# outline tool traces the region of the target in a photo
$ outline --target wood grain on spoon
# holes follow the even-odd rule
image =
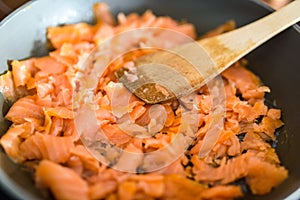
[[[275,12],[252,23],[230,32],[209,38],[206,38],[195,42],[182,45],[172,49],[158,52],[143,56],[135,61],[135,65],[138,66],[136,71],[130,75],[137,77],[133,79],[128,76],[131,72],[127,72],[120,70],[116,72],[117,78],[133,93],[138,97],[147,103],[153,104],[184,96],[191,93],[205,84],[210,80],[219,74],[231,65],[254,49],[285,29],[296,23],[300,20],[300,0],[295,1]]]

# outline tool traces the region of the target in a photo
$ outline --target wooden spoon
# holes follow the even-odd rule
[[[117,78],[133,93],[138,97],[147,103],[153,104],[184,96],[191,93],[205,84],[210,80],[215,77],[235,62],[271,38],[285,29],[296,23],[300,20],[300,0],[295,1],[275,12],[254,22],[235,30],[220,35],[179,46],[168,51],[161,51],[143,56],[134,61],[137,67],[136,71],[132,74],[120,70],[116,72]]]

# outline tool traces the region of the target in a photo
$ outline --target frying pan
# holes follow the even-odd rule
[[[285,31],[260,47],[246,57],[249,61],[251,70],[261,77],[262,81],[271,88],[272,92],[266,98],[274,105],[282,109],[285,125],[279,132],[279,140],[276,149],[283,164],[289,171],[289,178],[269,194],[264,196],[257,196],[247,195],[245,199],[300,199],[300,161],[299,156],[300,148],[300,123],[298,122],[300,114],[300,89],[300,63],[299,57],[300,47],[300,27],[297,25]],[[39,0],[29,2],[14,12],[0,23],[0,72],[7,69],[7,60],[26,58],[30,56],[40,56],[47,54],[45,34],[46,27],[56,25],[83,21],[92,22],[92,4],[97,0]],[[256,0],[184,0],[106,0],[114,14],[120,12],[129,13],[135,11],[141,13],[148,9],[153,10],[156,15],[168,15],[179,20],[183,19],[195,24],[199,35],[231,19],[235,20],[238,26],[242,26],[270,13],[272,9]],[[43,195],[34,186],[29,173],[25,172],[21,167],[10,161],[0,148],[0,180],[1,198],[26,199],[42,199]],[[8,125],[0,116],[0,129],[2,135]],[[7,109],[7,105],[1,106],[3,114]],[[0,95],[0,103],[3,104],[3,99]]]

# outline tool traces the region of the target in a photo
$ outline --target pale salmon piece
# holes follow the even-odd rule
[[[70,156],[66,163],[65,162],[65,166],[69,167],[71,169],[75,172],[80,176],[83,174],[84,170],[84,168],[82,162],[79,157],[75,156]]]
[[[164,180],[165,184],[165,191],[163,195],[162,199],[166,199],[179,200],[185,199],[188,200],[197,199],[201,199],[201,195],[204,190],[205,190],[205,186],[202,185],[196,182],[186,178],[179,175],[169,175],[165,176]]]
[[[52,94],[52,101],[56,103],[56,106],[70,106],[72,103],[73,98],[72,100],[73,89],[68,77],[66,74],[63,74],[55,76],[54,75],[53,80],[54,90]],[[70,107],[69,109],[71,109]]]
[[[124,181],[118,185],[118,189],[117,194],[119,200],[133,200],[137,192],[138,188],[138,186],[136,182],[132,181]]]
[[[147,110],[144,105],[146,103],[139,101],[134,101],[129,104],[129,111],[130,117],[132,121],[135,121],[143,115],[146,111]]]
[[[71,154],[77,156],[81,161],[83,165],[84,169],[96,172],[98,172],[100,166],[99,161],[98,161],[93,157],[91,153],[88,152],[86,148],[82,145],[76,145],[74,149],[71,150]]]
[[[42,160],[40,159],[45,159],[53,161],[53,162],[62,163],[68,160],[71,150],[74,146],[72,139],[73,138],[67,137],[58,137],[50,135],[36,133],[30,137],[26,140],[20,145],[21,155],[25,158],[30,160],[35,159]]]
[[[169,165],[157,171],[156,171],[149,175],[152,176],[153,176],[157,173],[158,174],[169,175],[176,174],[181,176],[184,177],[188,174],[186,173],[184,168],[182,164],[183,160],[183,156],[179,158],[175,161]]]
[[[167,117],[164,125],[165,127],[169,127],[172,126],[173,123],[175,119],[175,116],[171,106],[166,104],[164,105],[167,115]]]
[[[255,194],[260,194],[258,195],[266,194],[270,192],[272,188],[277,186],[281,183],[288,177],[288,173],[286,169],[283,167],[274,165],[267,162],[265,162],[259,159],[260,158],[251,157],[248,168],[249,168],[248,176],[246,177],[246,181],[249,185],[252,193]]]
[[[218,199],[227,200],[243,197],[243,193],[241,189],[241,186],[228,185],[218,185],[220,186],[215,186],[213,187],[203,191],[202,196],[203,199]]]
[[[277,139],[276,138],[275,134],[274,134],[276,129],[281,127],[282,125],[283,127],[283,122],[281,120],[277,119],[273,119],[267,116],[263,118],[260,124],[254,124],[254,131],[258,133],[263,133],[265,134],[273,140]]]
[[[87,42],[81,42],[76,44],[68,43],[63,43],[61,47],[49,53],[49,56],[53,58],[58,62],[63,64],[64,65],[69,67],[71,69],[67,69],[70,70],[74,69],[78,70],[81,66],[77,66],[82,64],[80,62],[83,58],[85,59],[92,51],[95,47],[95,44],[94,44]]]
[[[96,20],[96,23],[105,23],[111,25],[115,25],[115,20],[111,12],[109,7],[106,3],[102,2],[98,2],[93,5],[93,12],[95,16]]]
[[[128,171],[132,173],[138,172],[137,171],[137,170],[140,164],[142,164],[144,156],[142,150],[130,143],[124,150],[124,152],[129,152],[129,154],[124,153],[122,153],[120,157],[114,167],[116,167],[116,169],[120,169]],[[138,157],[137,154],[130,154],[131,153],[139,153]],[[127,161],[131,160],[130,161],[130,162]]]
[[[36,58],[34,61],[34,66],[42,71],[43,75],[46,76],[56,74],[60,74],[66,71],[66,66],[61,63],[57,62],[54,58],[47,56],[46,57]]]
[[[19,61],[15,60],[11,63],[14,82],[16,87],[22,86],[26,86],[28,83],[32,83],[32,82],[35,72],[38,70],[34,67],[33,62],[34,64],[34,59],[27,59],[29,60]]]
[[[108,140],[114,144],[119,145],[125,144],[131,140],[131,136],[125,133],[119,128],[117,124],[104,124],[101,128],[101,129],[108,139]]]
[[[41,98],[43,98],[50,94],[54,91],[54,87],[52,83],[51,82],[49,83],[50,82],[45,83],[41,82],[42,83],[36,83],[35,85],[38,97]]]
[[[193,171],[194,171],[196,180],[201,181],[208,183],[215,182],[215,181],[219,182],[219,180],[222,184],[226,184],[238,179],[246,176],[248,172],[247,165],[248,154],[242,154],[242,155],[235,158],[233,158],[227,161],[223,159],[220,166],[216,168],[213,167],[208,165],[202,160],[200,160],[197,156],[193,156],[192,161],[194,165]]]
[[[165,191],[165,184],[162,176],[161,179],[151,180],[139,180],[138,183],[138,188],[145,192],[146,195],[151,197],[154,198],[158,198],[162,196]],[[151,176],[150,174],[149,176]]]
[[[17,124],[24,123],[28,121],[30,121],[30,119],[35,119],[43,123],[44,119],[44,115],[42,107],[36,104],[35,99],[37,98],[34,96],[28,96],[20,99],[12,105],[12,106],[6,116],[7,119]]]
[[[64,136],[68,136],[72,137],[74,142],[76,142],[79,138],[79,134],[78,134],[76,129],[74,120],[64,120],[64,124],[63,131],[62,131],[64,135]]]
[[[232,135],[228,141],[228,143],[224,143],[228,146],[227,155],[232,156],[236,156],[240,155],[242,151],[241,150],[241,146],[239,140],[237,136],[233,135],[233,137]]]
[[[116,122],[116,117],[115,117],[110,109],[102,108],[100,108],[95,111],[97,120],[100,122],[104,120],[109,120],[111,122]]]
[[[170,135],[164,135],[159,133],[155,135],[155,137],[148,138],[144,139],[143,144],[144,142],[144,148],[147,149],[158,149],[162,148],[166,146],[170,143],[172,139]]]
[[[259,150],[263,151],[271,147],[270,146],[270,145],[264,141],[263,140],[258,134],[252,132],[248,132],[243,139],[243,142],[242,140],[241,145],[243,150],[248,150],[250,149],[255,150]]]
[[[102,42],[105,42],[105,40],[109,39],[115,34],[114,27],[113,27],[110,25],[106,23],[101,23],[96,26],[95,34],[93,38],[94,43],[98,45],[101,45]]]
[[[68,168],[47,160],[42,160],[36,170],[36,180],[38,187],[45,188],[45,187],[50,189],[56,199],[67,200],[85,200],[89,199],[88,194],[89,190],[86,181],[84,180],[77,174],[72,170]]]
[[[74,117],[73,111],[68,109],[69,108],[63,107],[60,106],[60,107],[51,108],[51,107],[45,109],[45,113],[50,116],[53,116],[58,117],[64,119],[73,119]]]
[[[270,109],[269,109],[267,113],[267,116],[275,120],[278,119],[282,118],[281,117],[281,110],[277,109],[272,109],[274,108]]]
[[[75,53],[72,44],[66,43],[64,43],[61,48],[56,50],[49,53],[49,55],[53,58],[58,62],[63,64],[64,65],[69,67],[73,67],[78,61],[78,57]]]
[[[242,94],[245,99],[244,94],[246,91],[256,89],[260,86],[260,81],[257,76],[256,76],[251,72],[244,67],[238,62],[237,62],[222,73],[222,76],[226,78],[228,80],[234,82],[236,87]]]
[[[14,102],[17,98],[17,96],[14,82],[12,73],[13,72],[9,71],[4,74],[0,76],[0,91],[5,97],[7,99],[10,101]]]
[[[47,134],[55,136],[58,136],[62,134],[64,126],[64,120],[62,118],[56,117],[48,117],[51,119],[51,124],[50,122],[49,127],[48,131],[47,129],[45,130]]]
[[[89,191],[89,198],[92,200],[102,199],[106,198],[110,194],[116,191],[118,187],[118,183],[117,185],[116,181],[109,180],[109,181],[98,182],[94,185],[90,186]]]
[[[135,123],[141,126],[145,126],[150,123],[149,108],[150,110],[151,105],[145,105],[144,107],[145,109],[143,114],[139,116],[140,117],[136,119]]]
[[[47,37],[50,41],[54,48],[58,49],[59,48],[64,44],[62,43],[70,43],[74,44],[82,42],[92,42],[94,32],[94,28],[92,26],[85,23],[77,23],[79,24],[67,25],[59,27],[49,27],[47,30]]]
[[[265,142],[258,134],[252,132],[248,132],[241,143],[241,147],[243,151],[246,150],[246,151],[254,153],[257,157],[272,164],[280,164],[280,161],[276,152],[274,148],[272,148],[270,144]]]
[[[24,133],[27,130],[21,125],[14,125],[9,128],[9,130],[1,137],[0,142],[1,146],[3,147],[5,152],[11,159],[15,161],[22,162],[24,159],[20,151],[19,146],[21,143],[21,139],[20,135]]]
[[[268,110],[267,106],[262,102],[256,102],[253,107],[246,102],[244,101],[239,101],[234,104],[232,108],[234,112],[238,113],[239,117],[239,121],[244,120],[245,120],[249,122],[253,122],[254,120],[260,116],[263,116],[267,114],[267,110]]]

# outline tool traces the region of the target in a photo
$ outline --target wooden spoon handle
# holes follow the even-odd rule
[[[288,27],[296,23],[300,20],[300,0],[295,1],[275,12],[250,24],[230,32],[216,36],[200,40],[196,42],[188,43],[169,50],[171,51],[160,52],[144,56],[136,60],[137,68],[137,77],[141,77],[134,81],[128,80],[125,75],[119,80],[133,93],[147,103],[157,103],[171,99],[175,97],[181,97],[191,93],[205,84],[210,80],[215,77],[235,62],[263,43]],[[164,86],[163,90],[156,85]]]
[[[227,33],[216,36],[213,38],[209,38],[198,41],[200,45],[204,48],[213,60],[219,72],[223,71],[229,66],[241,58],[260,45],[279,33],[292,25],[296,23],[300,20],[300,0],[295,0],[279,10],[267,16],[247,25]],[[223,53],[220,53],[220,47],[222,48]]]

